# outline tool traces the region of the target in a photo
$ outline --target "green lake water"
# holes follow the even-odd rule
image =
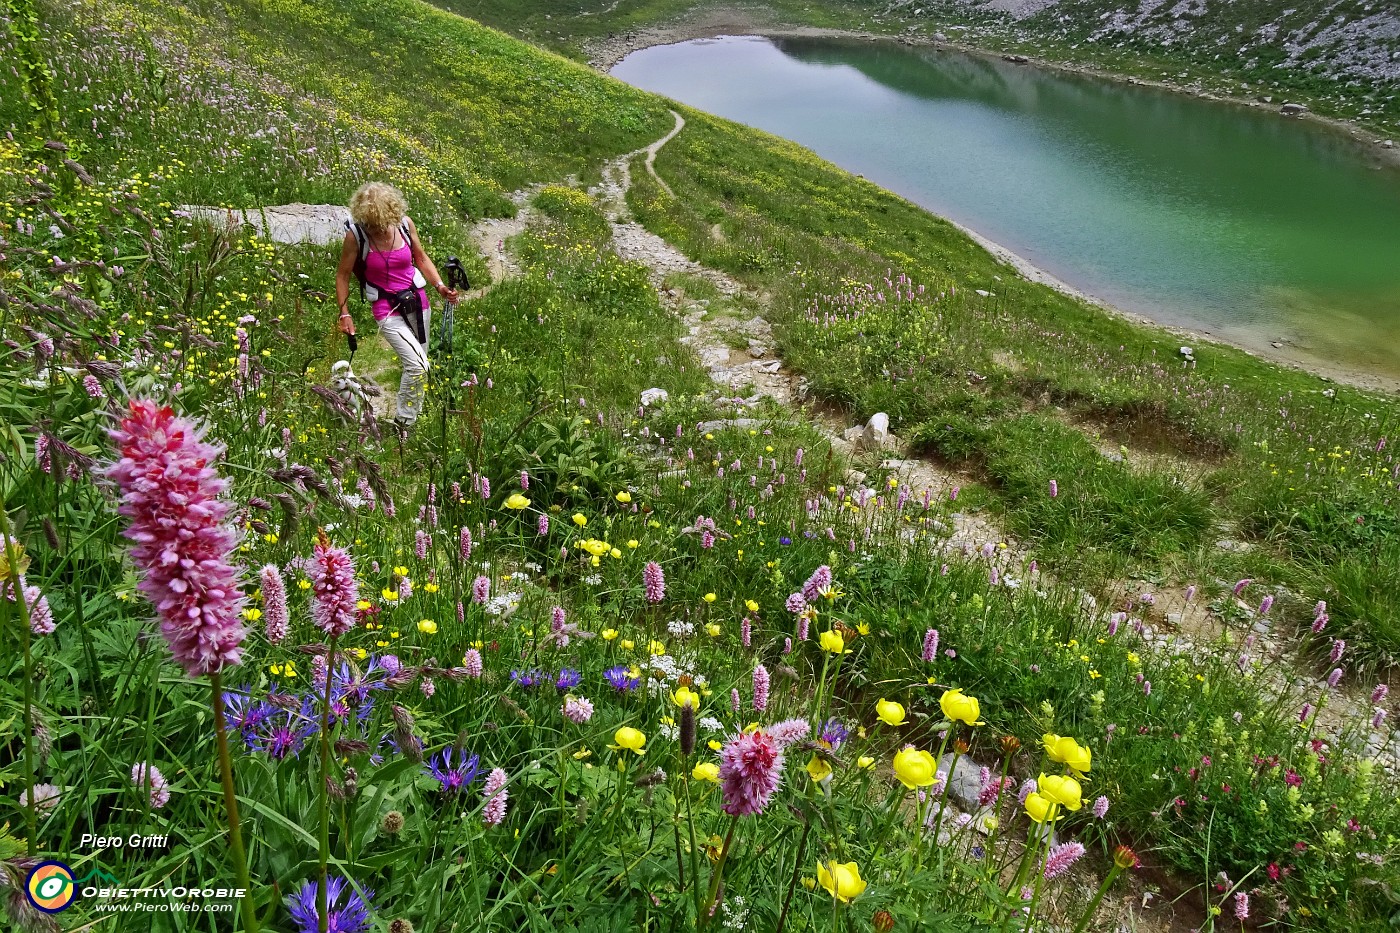
[[[692,41],[634,52],[612,70],[615,77],[690,105],[791,139],[829,160],[1011,249],[1053,275],[1111,305],[1291,360],[1400,379],[1400,172],[1340,132],[1266,111],[952,52],[857,40],[773,39],[749,36]]]

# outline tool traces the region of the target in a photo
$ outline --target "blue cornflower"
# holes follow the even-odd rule
[[[513,669],[510,674],[511,681],[525,688],[531,688],[543,681],[545,676],[541,670],[535,669],[523,672],[517,669]]]
[[[326,878],[328,933],[361,933],[369,928],[370,902],[373,896],[373,891],[365,890],[362,897],[343,877],[331,875]],[[319,882],[315,880],[307,880],[298,892],[288,898],[288,907],[292,918],[297,925],[299,933],[317,933],[319,926],[318,904]]]
[[[823,725],[820,736],[820,740],[833,750],[837,749],[849,738],[849,731],[838,719],[832,718]]]
[[[580,672],[576,670],[562,667],[555,681],[556,688],[563,690],[571,689],[581,683],[582,678]]]
[[[425,770],[431,776],[439,782],[442,793],[454,795],[460,792],[474,781],[479,771],[479,756],[475,754],[468,755],[464,750],[454,746],[449,746],[430,759]],[[457,760],[454,765],[454,756]]]
[[[274,760],[281,761],[290,755],[295,757],[308,739],[318,731],[311,700],[305,700],[299,709],[286,709],[265,705],[268,712],[267,717],[260,721],[256,729],[245,733],[249,748],[265,753]]]
[[[790,546],[792,543],[792,539],[787,536],[782,536],[779,540],[780,545],[785,546]]]
[[[608,682],[616,689],[620,691],[630,691],[636,689],[640,684],[640,679],[630,675],[630,669],[625,665],[618,665],[604,671],[604,675]]]

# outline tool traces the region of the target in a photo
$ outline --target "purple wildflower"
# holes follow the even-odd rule
[[[459,533],[459,553],[461,560],[465,562],[470,560],[473,547],[473,538],[470,528],[466,526],[461,526]]]
[[[425,769],[426,773],[439,783],[441,791],[448,796],[459,793],[474,781],[479,771],[479,756],[475,754],[468,755],[464,750],[454,746],[448,746],[430,759]]]
[[[827,589],[831,586],[833,578],[831,568],[827,565],[820,565],[802,586],[801,593],[806,600],[811,601],[817,598],[821,591]]]
[[[365,890],[363,896],[342,877],[333,875],[326,878],[325,886],[328,920],[327,933],[362,933],[369,928],[370,903],[373,897],[373,891]],[[318,899],[321,890],[319,881],[307,880],[297,893],[288,899],[289,912],[298,929],[298,933],[316,933],[319,929]]]
[[[810,723],[804,719],[793,718],[776,723],[767,729],[767,736],[781,749],[806,738],[811,730]]]
[[[785,606],[788,612],[795,614],[803,612],[807,607],[807,600],[801,592],[794,592],[786,599]]]
[[[465,653],[463,661],[463,666],[468,677],[473,679],[480,678],[483,672],[483,665],[481,655],[477,648],[473,647],[468,649]]]
[[[555,685],[558,690],[567,690],[581,683],[582,678],[580,672],[577,670],[566,668],[562,668],[555,680]]]
[[[490,579],[483,575],[475,578],[473,585],[473,601],[479,604],[485,603],[489,597],[490,589]]]
[[[619,691],[630,691],[636,689],[640,684],[640,678],[631,676],[629,668],[625,665],[618,665],[604,671],[604,676],[610,685]]]
[[[577,724],[584,724],[591,718],[594,712],[593,704],[587,698],[568,696],[564,700],[561,710],[563,716]]]
[[[1093,805],[1092,812],[1096,819],[1103,820],[1110,807],[1109,797],[1101,795],[1095,801]]]

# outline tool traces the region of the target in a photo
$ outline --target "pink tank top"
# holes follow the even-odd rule
[[[371,248],[366,259],[366,280],[377,289],[389,292],[396,292],[413,287],[414,271],[411,248],[407,243],[398,248],[387,252]],[[391,312],[388,301],[381,297],[372,304],[372,312],[376,321],[381,321],[390,316]],[[429,305],[425,289],[419,289],[421,306],[426,311]]]

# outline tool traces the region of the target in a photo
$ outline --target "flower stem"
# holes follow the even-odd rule
[[[730,851],[732,841],[738,820],[738,815],[733,815],[723,843],[720,856],[713,873],[709,890],[701,916],[697,918],[697,928],[703,928],[716,908],[716,902],[725,864]]]
[[[326,668],[326,682],[321,725],[320,774],[318,790],[320,825],[319,864],[318,869],[319,885],[317,899],[318,933],[328,933],[329,923],[328,899],[329,823],[330,819],[328,785],[331,753],[329,729],[329,717],[336,650],[337,636],[331,635]]]
[[[251,892],[251,883],[242,836],[227,738],[227,728],[223,708],[223,697],[220,674],[216,671],[210,674],[211,689],[217,750],[220,765],[225,804],[229,826],[230,843],[234,857],[236,878],[243,891],[242,906],[245,933],[258,933],[259,927],[256,915],[256,909]]]
[[[36,852],[37,806],[35,786],[33,735],[33,683],[31,635],[28,603],[21,580],[19,549],[6,510],[0,506],[0,538],[4,540],[5,564],[9,577],[0,581],[0,587],[8,585],[14,597],[13,601],[18,608],[19,624],[24,663],[24,770],[28,804],[25,808],[27,856],[33,858]]]
[[[1115,863],[1074,929],[1072,933],[1082,933],[1087,927],[1110,886],[1123,869]]]
[[[783,933],[791,902],[802,867],[806,847],[811,827],[810,817],[804,821],[804,829],[799,844],[792,872],[775,933]]]

